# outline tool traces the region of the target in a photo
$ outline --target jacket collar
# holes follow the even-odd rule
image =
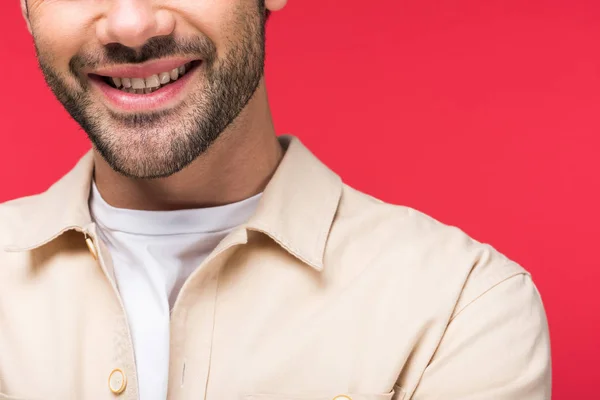
[[[296,137],[289,135],[282,135],[279,140],[285,151],[284,157],[264,191],[255,213],[245,225],[246,229],[262,232],[270,237],[289,253],[319,271],[323,269],[323,260],[325,247],[342,192],[342,183],[341,178],[318,160]],[[93,223],[90,215],[88,203],[94,165],[92,151],[88,151],[81,159],[74,168],[45,192],[35,196],[18,200],[13,205],[13,211],[20,214],[18,221],[25,221],[14,231],[13,242],[4,249],[8,251],[28,251],[44,245],[69,230],[77,230],[87,235]]]

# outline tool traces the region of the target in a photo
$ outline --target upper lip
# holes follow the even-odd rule
[[[150,61],[142,64],[130,64],[107,66],[86,71],[87,74],[92,74],[110,77],[145,78],[163,72],[167,72],[179,67],[187,63],[198,60],[193,58],[170,58],[168,59],[163,59]]]

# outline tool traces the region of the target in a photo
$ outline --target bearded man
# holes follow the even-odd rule
[[[492,248],[413,209],[385,203],[350,187],[320,161],[295,136],[275,134],[264,81],[265,25],[270,12],[284,8],[286,0],[22,0],[23,12],[35,44],[39,65],[51,90],[90,138],[92,148],[71,171],[43,194],[4,203],[0,208],[0,399],[283,400],[476,400],[550,399],[550,356],[547,323],[541,299],[527,271]]]

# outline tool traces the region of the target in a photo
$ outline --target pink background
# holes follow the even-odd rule
[[[278,132],[295,134],[350,184],[387,201],[417,208],[448,224],[458,225],[478,240],[489,242],[532,272],[546,305],[551,331],[554,371],[554,400],[600,399],[597,383],[600,378],[600,263],[598,254],[600,233],[599,189],[600,105],[600,3],[596,0],[535,1],[513,0],[375,0],[291,0],[287,9],[274,15],[269,25],[267,78]],[[21,18],[17,0],[9,0],[0,16],[0,75],[3,79],[0,109],[0,201],[41,191],[66,172],[89,147],[88,141],[46,89],[35,62],[32,44]]]

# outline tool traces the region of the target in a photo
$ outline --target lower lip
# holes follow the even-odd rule
[[[110,106],[120,111],[132,112],[149,111],[154,111],[172,107],[182,100],[185,88],[199,68],[201,64],[195,66],[182,77],[158,90],[148,94],[138,94],[128,93],[118,89],[114,88],[98,77],[93,77],[90,79],[93,86],[99,89],[109,102]]]

